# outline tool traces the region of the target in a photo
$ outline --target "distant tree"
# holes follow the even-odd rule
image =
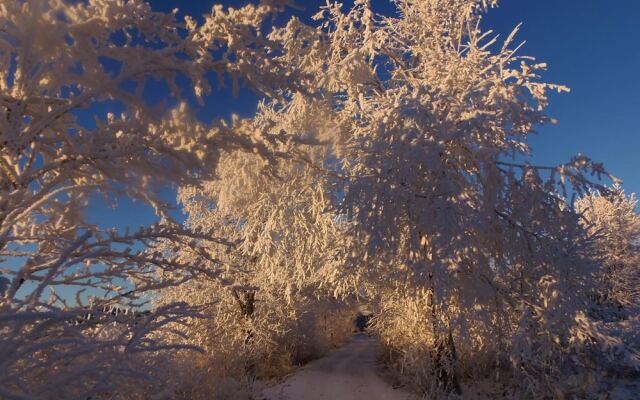
[[[205,242],[207,252],[186,247],[172,250],[181,263],[201,265],[215,271],[220,263],[226,266],[219,279],[199,279],[159,291],[158,304],[181,301],[204,306],[202,313],[204,318],[194,319],[190,325],[176,328],[188,338],[187,342],[203,348],[206,352],[185,384],[192,398],[209,398],[224,375],[237,381],[268,376],[276,371],[284,372],[293,365],[314,357],[343,342],[352,329],[353,305],[333,293],[342,281],[340,275],[349,241],[344,227],[332,212],[324,176],[306,165],[283,159],[267,164],[251,154],[234,152],[222,155],[214,179],[198,187],[189,186],[181,189],[179,197],[188,216],[186,224],[192,229],[223,233],[233,246]],[[183,368],[194,368],[193,362]]]
[[[618,307],[640,307],[640,216],[637,211],[637,201],[634,194],[627,196],[620,186],[616,186],[606,195],[602,195],[597,192],[592,192],[576,201],[576,209],[581,212],[584,218],[584,223],[592,234],[597,235],[596,243],[602,259],[603,268],[600,273],[601,286],[598,291],[596,300],[600,303],[606,303]]]

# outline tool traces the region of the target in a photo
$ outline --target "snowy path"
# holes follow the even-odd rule
[[[303,367],[283,383],[265,390],[264,395],[264,400],[412,400],[416,398],[399,389],[394,389],[378,375],[375,350],[375,341],[364,334],[355,335],[350,343],[326,356]]]

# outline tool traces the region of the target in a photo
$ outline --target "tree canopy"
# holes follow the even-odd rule
[[[375,310],[371,329],[390,350],[390,364],[400,364],[424,393],[462,395],[474,381],[494,380],[517,396],[592,395],[601,382],[577,379],[575,370],[593,377],[614,371],[612,365],[592,366],[604,349],[623,376],[640,368],[638,348],[622,339],[637,326],[638,219],[634,202],[603,185],[616,180],[599,164],[580,154],[559,166],[536,166],[522,160],[532,153],[527,140],[540,124],[555,123],[546,113],[549,92],[569,89],[542,79],[546,64],[519,53],[516,28],[504,41],[479,24],[496,0],[396,0],[396,15],[377,15],[368,0],[356,0],[351,8],[329,2],[307,24],[294,16],[280,26],[274,17],[292,3],[268,0],[234,9],[215,5],[203,21],[155,11],[143,0],[103,1],[25,0],[0,4],[0,396],[7,398],[175,398],[206,397],[219,389],[222,377],[253,379],[271,375],[273,364],[301,362],[345,339],[358,302],[366,300]],[[251,88],[263,98],[254,117],[207,123],[197,120],[188,96],[201,100],[226,81]],[[158,223],[131,230],[106,230],[88,222],[86,209],[96,193],[108,199],[122,195],[150,205],[158,216]],[[143,94],[151,81],[162,82],[171,110],[151,105]],[[174,221],[159,191],[172,186],[187,221]],[[612,303],[629,310],[622,325],[598,311]],[[60,287],[72,288],[75,299],[56,294]],[[132,311],[114,313],[114,306]]]

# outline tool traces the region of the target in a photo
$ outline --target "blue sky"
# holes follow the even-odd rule
[[[535,1],[511,0],[505,1],[485,18],[485,26],[491,26],[498,32],[506,32],[517,23],[524,22],[518,38],[527,41],[521,53],[535,56],[549,64],[549,70],[545,75],[546,80],[564,84],[571,88],[571,93],[552,96],[549,113],[559,120],[559,124],[539,129],[540,134],[531,140],[534,150],[534,161],[546,164],[554,164],[566,160],[573,154],[582,153],[604,164],[609,171],[623,180],[627,192],[640,192],[640,157],[638,153],[640,146],[640,49],[639,40],[640,2],[633,0],[604,1],[600,0],[568,1],[539,0]]]
[[[486,15],[483,22],[484,29],[492,29],[504,39],[519,22],[524,23],[516,39],[526,42],[520,54],[533,56],[549,64],[549,70],[544,76],[546,81],[565,84],[571,88],[571,93],[552,96],[549,114],[560,121],[558,125],[541,127],[530,142],[534,150],[534,163],[550,165],[566,161],[574,154],[581,153],[603,163],[608,170],[623,180],[626,192],[640,192],[640,158],[636,153],[640,145],[640,32],[637,27],[640,16],[640,0],[620,0],[608,2],[600,0],[568,1],[547,0],[506,0]],[[232,112],[248,117],[254,112],[258,97],[250,91],[241,91],[238,98],[233,98],[228,90],[215,90],[204,106],[199,109],[198,116],[205,121],[223,117],[228,118]],[[123,199],[117,210],[105,211],[99,201],[92,205],[90,215],[92,220],[103,225],[121,226],[145,224],[155,219],[150,209]],[[187,14],[198,17],[209,12],[214,2],[232,6],[244,5],[249,1],[199,1],[151,0],[152,8],[164,11],[179,7],[181,16]],[[306,21],[326,1],[322,0],[299,1],[306,10],[293,12]],[[383,13],[393,12],[393,8],[387,0],[373,0],[374,8]],[[293,13],[289,12],[278,20],[284,20]],[[171,191],[166,192],[167,199],[172,197]]]

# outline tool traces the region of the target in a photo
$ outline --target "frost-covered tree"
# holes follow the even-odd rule
[[[637,388],[627,383],[636,381],[640,370],[640,315],[639,311],[640,299],[640,219],[636,209],[637,203],[635,195],[626,195],[620,186],[616,185],[605,193],[591,191],[576,202],[576,208],[582,215],[582,223],[587,231],[595,238],[596,257],[599,267],[595,280],[591,307],[579,315],[573,337],[574,345],[582,349],[577,354],[582,370],[578,373],[587,378],[575,383],[577,387],[584,387],[599,381],[603,392],[616,387],[630,386],[637,392]]]
[[[204,350],[203,367],[215,369],[215,359],[234,353],[244,364],[230,364],[238,375],[254,376],[259,363],[308,334],[297,318],[327,309],[334,299],[365,295],[376,308],[374,327],[397,365],[427,393],[464,395],[470,383],[486,378],[511,387],[515,397],[548,397],[587,393],[568,374],[589,369],[595,342],[616,350],[621,339],[588,316],[600,263],[599,237],[565,198],[594,189],[609,193],[585,175],[608,176],[602,166],[580,155],[559,166],[538,166],[519,161],[531,155],[527,140],[538,125],[555,122],[545,112],[550,91],[566,91],[566,87],[543,82],[540,75],[547,66],[517,52],[516,29],[503,41],[481,27],[482,14],[497,3],[493,0],[397,0],[395,16],[375,15],[369,0],[356,0],[350,9],[328,2],[308,25],[293,16],[282,28],[262,21],[283,3],[270,0],[228,11],[216,5],[200,26],[191,17],[178,24],[174,14],[155,13],[142,1],[31,1],[0,5],[0,48],[2,85],[0,226],[2,272],[0,394],[8,398],[42,397],[48,387],[83,397],[101,393],[122,394],[115,387],[130,387],[125,395],[181,395],[172,384],[190,358],[159,351],[178,346]],[[209,93],[208,71],[237,87],[240,80],[266,97],[254,118],[204,126],[191,117],[189,102],[180,93],[185,79],[198,99]],[[161,222],[132,233],[106,232],[85,222],[84,211],[92,193],[126,195],[155,207]],[[73,304],[55,293],[58,286],[87,287],[99,293],[91,308],[94,314],[113,304],[136,305],[147,292],[157,297],[150,312],[137,317],[102,315],[71,324],[85,309],[81,294]],[[168,100],[184,104],[161,116],[144,98],[147,79],[160,79],[169,88]],[[156,192],[167,184],[177,185],[188,220],[183,226],[172,222]],[[139,377],[131,374],[139,353],[147,353],[145,370],[159,374],[150,384],[131,385]],[[629,366],[637,365],[637,352],[627,351]],[[86,113],[97,117],[94,125],[81,118]]]
[[[602,166],[581,155],[560,166],[537,166],[517,161],[532,154],[526,140],[537,125],[555,122],[545,114],[549,91],[567,91],[566,87],[541,82],[540,74],[547,66],[519,53],[514,43],[517,28],[502,42],[481,28],[481,14],[497,2],[469,0],[421,1],[397,1],[397,16],[376,16],[369,1],[361,0],[345,11],[340,4],[327,4],[316,17],[321,27],[312,29],[295,20],[272,34],[284,43],[282,60],[298,67],[308,78],[308,93],[292,93],[274,105],[273,121],[298,121],[281,127],[284,136],[298,137],[305,120],[311,122],[303,131],[312,133],[331,150],[330,163],[319,164],[298,153],[291,158],[326,172],[341,190],[339,210],[349,221],[354,250],[348,254],[347,265],[359,266],[367,287],[382,304],[377,317],[380,335],[406,357],[412,353],[402,342],[403,322],[385,324],[398,315],[421,318],[425,357],[418,357],[414,372],[433,374],[427,390],[463,392],[462,376],[470,376],[482,357],[492,366],[482,371],[505,371],[530,393],[552,393],[561,370],[568,359],[573,326],[588,304],[597,268],[591,238],[580,223],[580,217],[564,199],[568,192],[583,193],[598,184],[585,178],[589,174],[608,177]],[[317,115],[327,115],[329,123],[313,123]],[[407,303],[421,306],[410,312]]]
[[[173,14],[155,12],[143,1],[84,1],[32,0],[4,2],[0,5],[0,318],[0,398],[87,398],[129,386],[123,396],[130,398],[146,385],[131,385],[153,369],[151,358],[146,369],[132,367],[133,358],[168,348],[153,333],[195,312],[185,303],[164,305],[142,314],[114,316],[107,310],[114,305],[134,309],[145,303],[145,294],[204,274],[212,278],[220,271],[184,263],[158,248],[158,244],[170,242],[177,246],[197,246],[198,240],[217,240],[214,232],[184,228],[167,215],[168,206],[158,195],[159,190],[170,185],[194,185],[217,164],[220,150],[242,149],[263,153],[259,140],[247,141],[222,126],[207,128],[190,117],[189,97],[181,92],[190,90],[199,101],[212,90],[206,74],[217,73],[221,81],[231,80],[235,88],[240,80],[260,93],[273,94],[280,85],[295,86],[291,73],[270,58],[269,52],[277,49],[277,43],[264,39],[262,21],[281,6],[273,1],[226,10],[216,5],[200,25],[190,18],[180,23]],[[123,195],[153,207],[159,219],[157,224],[126,230],[106,230],[87,222],[87,205],[102,194],[108,202]],[[160,81],[167,89],[163,95],[174,111],[148,102],[144,92],[151,80]],[[163,389],[154,383],[151,392]]]
[[[180,249],[175,253],[178,259],[187,264],[200,264],[215,270],[220,262],[226,267],[219,280],[196,280],[160,291],[158,303],[181,301],[203,306],[203,318],[196,318],[181,330],[188,338],[188,342],[203,348],[205,353],[195,366],[191,361],[185,369],[197,368],[184,383],[189,398],[208,398],[212,392],[224,397],[229,387],[241,388],[244,380],[284,373],[292,366],[315,357],[335,345],[343,342],[352,329],[352,319],[355,312],[352,304],[334,293],[344,281],[340,275],[348,244],[344,224],[333,214],[325,177],[307,165],[284,159],[267,164],[253,154],[235,152],[221,156],[215,179],[197,187],[183,187],[179,197],[188,216],[187,225],[191,228],[207,231],[224,232],[224,237],[233,242],[232,246],[208,243],[211,257],[203,258],[202,253],[188,248]],[[323,156],[308,148],[307,156],[317,159]],[[236,120],[237,127],[249,122]]]
[[[614,306],[623,307],[638,307],[640,303],[640,217],[637,211],[637,201],[634,194],[627,196],[620,186],[613,188],[607,197],[596,192],[592,192],[576,201],[576,209],[581,211],[589,231],[598,236],[596,241],[604,266],[600,274],[601,285],[596,300],[600,303],[608,303]]]

